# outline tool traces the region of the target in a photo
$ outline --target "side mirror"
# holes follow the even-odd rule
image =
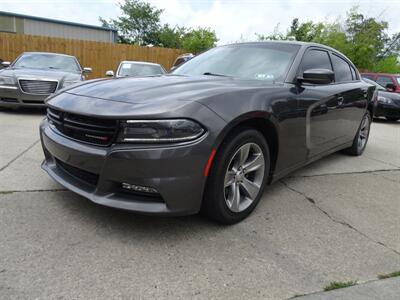
[[[83,73],[84,74],[88,74],[92,73],[92,68],[88,67],[87,67],[83,68],[82,74]]]
[[[108,77],[114,77],[114,72],[111,70],[107,70],[109,71],[106,71],[105,75]]]
[[[5,68],[10,66],[12,64],[10,62],[6,61],[5,61],[0,64],[4,67],[5,67]]]
[[[334,80],[334,72],[330,70],[326,69],[308,69],[310,70],[306,70],[303,72],[303,76],[297,79],[301,82],[317,84],[329,84],[333,82]]]
[[[396,86],[392,83],[388,83],[388,85],[387,83],[385,87],[387,90],[392,92],[396,90]]]

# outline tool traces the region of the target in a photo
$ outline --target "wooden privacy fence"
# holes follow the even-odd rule
[[[88,78],[104,77],[107,70],[115,70],[121,60],[133,60],[160,63],[167,71],[171,67],[176,57],[183,53],[183,50],[166,48],[152,47],[144,47],[132,45],[107,43],[101,42],[67,39],[39,36],[35,36],[0,32],[0,58],[4,61],[12,61],[24,51],[39,51],[60,53],[72,55],[76,56],[83,67],[91,67],[94,71]]]

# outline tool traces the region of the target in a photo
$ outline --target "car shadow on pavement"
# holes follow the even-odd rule
[[[142,215],[128,211],[98,205],[85,198],[68,191],[56,192],[57,195],[56,204],[62,215],[68,215],[68,218],[74,218],[73,222],[81,222],[80,226],[88,228],[94,227],[101,234],[111,235],[115,238],[138,237],[145,239],[158,239],[164,235],[176,240],[185,239],[191,239],[204,234],[204,231],[215,232],[227,230],[230,226],[221,225],[207,219],[199,214],[195,215],[180,217],[169,217]]]

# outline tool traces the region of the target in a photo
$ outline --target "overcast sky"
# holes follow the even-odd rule
[[[332,21],[345,16],[346,12],[354,5],[358,5],[361,11],[367,15],[389,22],[389,33],[400,32],[400,0],[338,0],[334,1],[328,0],[201,0],[147,0],[154,5],[165,10],[161,18],[163,23],[175,24],[188,27],[209,27],[215,30],[221,44],[238,41],[241,37],[245,40],[251,40],[255,38],[255,33],[270,34],[278,23],[281,30],[285,31],[294,17],[299,17],[301,21],[320,21],[327,20]],[[115,18],[121,13],[116,4],[123,0],[0,0],[0,10],[43,17],[95,25],[99,25],[98,17],[109,18]]]

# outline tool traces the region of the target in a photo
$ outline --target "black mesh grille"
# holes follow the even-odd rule
[[[31,94],[44,95],[48,95],[55,92],[59,83],[56,81],[50,81],[30,80],[20,79],[19,82],[21,88],[23,92]]]
[[[52,124],[61,132],[67,136],[72,138],[78,140],[93,144],[104,146],[110,145],[113,141],[117,132],[118,126],[118,121],[116,120],[94,118],[70,113],[62,112],[54,109],[48,108],[47,113],[48,120]]]
[[[75,167],[65,163],[55,158],[57,166],[63,170],[65,172],[83,181],[91,185],[97,185],[99,176],[95,174]]]

